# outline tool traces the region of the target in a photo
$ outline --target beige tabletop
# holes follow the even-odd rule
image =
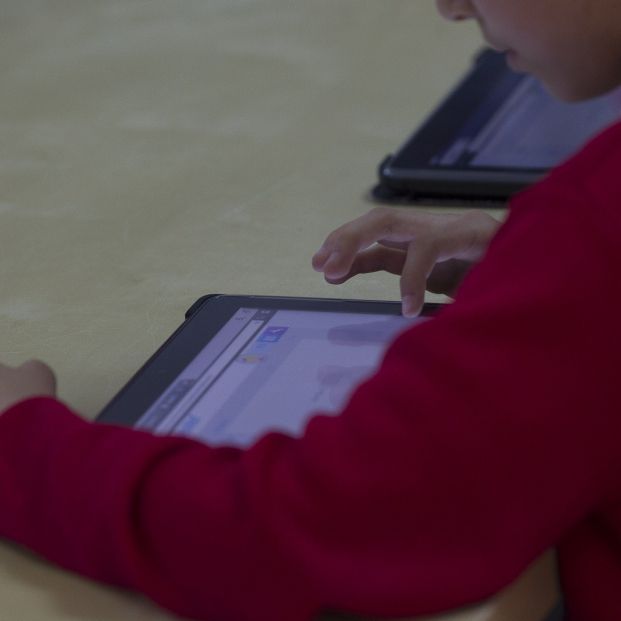
[[[34,356],[49,362],[58,373],[60,397],[91,419],[182,320],[184,312],[199,295],[216,292],[396,299],[397,279],[387,275],[367,276],[340,288],[329,287],[310,267],[310,257],[330,229],[370,208],[365,195],[373,181],[378,161],[405,138],[467,67],[480,42],[474,25],[449,25],[437,18],[432,0],[5,0],[0,11],[0,360],[14,364]],[[0,547],[0,621],[159,619],[172,618],[139,598],[104,588],[61,572],[3,543]],[[512,587],[485,604],[446,618],[462,621],[538,621],[554,600],[554,574],[549,554]]]

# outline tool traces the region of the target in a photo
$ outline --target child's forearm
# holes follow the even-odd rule
[[[188,439],[156,436],[126,428],[93,424],[74,415],[63,404],[51,398],[37,398],[19,403],[0,417],[0,536],[22,544],[52,562],[96,580],[145,593],[161,605],[181,615],[202,619],[226,619],[232,614],[239,619],[304,619],[310,615],[311,598],[299,573],[283,562],[277,547],[261,531],[260,522],[245,497],[245,484],[239,477],[240,451],[233,449],[212,449]]]

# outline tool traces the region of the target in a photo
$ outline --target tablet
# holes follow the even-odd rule
[[[245,447],[272,430],[295,436],[301,435],[308,419],[315,412],[338,413],[356,385],[371,375],[378,366],[388,345],[399,333],[413,325],[428,320],[441,305],[426,305],[420,318],[407,319],[402,316],[400,302],[385,302],[250,296],[209,295],[202,298],[187,312],[185,321],[99,415],[98,422],[128,425],[158,433],[188,436],[210,444]]]
[[[568,103],[554,99],[536,79],[528,75],[515,73],[508,68],[503,54],[487,50],[478,56],[471,70],[428,119],[394,154],[387,157],[379,166],[380,183],[374,190],[374,197],[379,200],[449,202],[468,204],[478,201],[504,202],[514,194],[542,177],[548,170],[573,154],[592,137],[621,117],[621,99],[619,91],[586,102]]]

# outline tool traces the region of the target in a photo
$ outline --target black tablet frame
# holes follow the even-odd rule
[[[97,422],[133,426],[138,420],[161,395],[205,346],[240,308],[317,311],[369,314],[401,315],[401,302],[291,297],[211,294],[199,298],[186,313],[184,322],[145,363],[97,417]],[[445,305],[439,304],[425,304],[422,315],[432,315]]]
[[[474,115],[483,102],[502,103],[526,76],[515,73],[508,68],[503,54],[486,49],[478,55],[472,68],[428,118],[393,155],[388,155],[378,168],[379,185],[373,192],[374,199],[396,202],[406,194],[414,201],[428,199],[447,200],[464,199],[469,202],[477,200],[503,202],[519,191],[540,179],[549,170],[536,168],[452,167],[438,167],[430,163],[433,157],[451,145],[461,129]]]

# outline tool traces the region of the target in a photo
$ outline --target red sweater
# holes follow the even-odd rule
[[[194,441],[85,422],[56,400],[40,398],[19,403],[0,417],[0,535],[23,544],[53,562],[94,579],[143,592],[164,607],[196,619],[290,621],[309,619],[317,610],[336,609],[367,615],[400,616],[438,612],[485,599],[512,581],[548,547],[558,545],[562,580],[572,621],[619,621],[621,615],[621,392],[618,384],[621,359],[621,124],[596,139],[581,154],[513,201],[511,212],[484,259],[466,279],[455,302],[435,319],[408,330],[391,346],[376,376],[359,387],[339,417],[314,416],[301,439],[271,433],[247,450],[209,447]]]

